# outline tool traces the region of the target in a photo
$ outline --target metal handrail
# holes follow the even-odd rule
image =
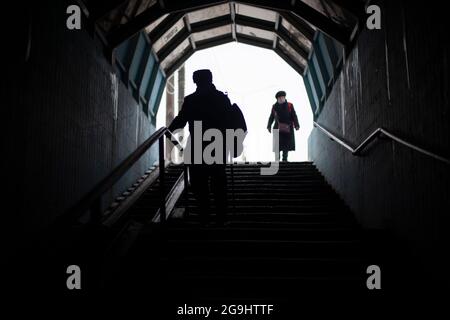
[[[183,192],[183,191],[187,191],[186,188],[185,171],[184,173],[183,171],[174,184],[172,188],[165,198],[166,208],[166,219],[170,214],[173,209],[174,209],[177,202]],[[161,219],[161,210],[159,209],[155,215],[152,220],[152,222],[159,222]],[[184,185],[183,187],[183,183],[184,181]]]
[[[90,220],[93,222],[100,222],[102,217],[101,210],[101,198],[104,193],[109,190],[152,146],[155,142],[159,141],[159,175],[161,191],[161,210],[165,213],[165,198],[164,194],[165,188],[164,170],[165,166],[164,149],[164,137],[168,137],[173,144],[182,151],[183,151],[181,144],[167,127],[162,127],[155,132],[131,154],[124,160],[106,177],[101,181],[64,215],[61,220],[68,222],[73,222],[80,218],[85,212],[90,211]],[[160,221],[164,222],[164,218]]]
[[[347,143],[340,139],[323,127],[314,121],[313,124],[329,137],[332,140],[336,142],[348,150],[352,152],[353,155],[358,155],[369,143],[380,135],[384,135],[393,140],[401,144],[421,153],[443,162],[450,165],[450,160],[446,158],[436,154],[430,151],[419,147],[405,140],[400,138],[393,134],[382,128],[378,128],[367,137],[358,147],[354,148]]]

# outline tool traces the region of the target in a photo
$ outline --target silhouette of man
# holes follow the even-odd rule
[[[188,123],[190,134],[184,154],[184,161],[189,164],[189,173],[191,185],[200,210],[200,220],[202,225],[208,225],[210,206],[209,195],[210,191],[209,186],[209,179],[211,179],[211,190],[214,196],[217,224],[224,226],[227,204],[226,153],[225,132],[227,125],[227,117],[231,103],[227,96],[222,92],[217,90],[212,82],[212,74],[210,70],[204,69],[193,72],[193,80],[197,87],[196,91],[192,94],[185,97],[181,110],[170,125],[168,129],[172,131],[182,128]],[[223,139],[221,144],[222,152],[221,161],[215,161],[211,164],[206,163],[203,155],[206,146],[213,141],[203,141],[204,132],[209,129],[215,129],[220,130]],[[198,130],[198,121],[201,121],[201,130]],[[215,150],[211,153],[215,160]],[[197,130],[194,130],[194,125],[197,125]],[[201,159],[200,163],[196,163],[200,157]],[[200,142],[202,146],[195,146]],[[201,133],[201,137],[197,136]],[[220,157],[219,153],[216,157]]]

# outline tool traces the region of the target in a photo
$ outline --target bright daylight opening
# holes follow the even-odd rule
[[[289,151],[289,161],[308,161],[308,137],[313,127],[313,117],[310,105],[304,85],[302,76],[292,68],[282,59],[274,51],[234,42],[196,52],[185,62],[185,95],[193,93],[196,87],[192,79],[193,71],[200,69],[211,69],[213,76],[213,82],[217,89],[227,93],[232,103],[237,103],[244,114],[247,123],[248,133],[244,143],[244,151],[241,157],[234,160],[251,162],[260,161],[274,161],[275,157],[272,151],[272,134],[267,131],[267,124],[272,106],[276,101],[275,96],[276,92],[281,90],[286,91],[286,99],[293,104],[300,123],[300,130],[295,131],[295,151]],[[166,86],[157,115],[157,127],[166,126]],[[175,116],[178,112],[178,103],[177,72],[175,72],[174,105]]]

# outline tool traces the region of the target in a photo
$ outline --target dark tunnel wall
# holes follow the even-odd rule
[[[50,223],[57,216],[63,213],[89,191],[139,145],[154,132],[154,126],[128,90],[116,75],[114,70],[105,57],[101,43],[84,29],[71,31],[66,28],[66,1],[53,2],[47,6],[44,1],[29,8],[33,13],[30,56],[28,62],[24,61],[23,39],[26,32],[27,19],[15,22],[23,27],[14,32],[10,40],[16,44],[9,47],[10,59],[5,80],[6,92],[2,93],[2,137],[4,149],[11,151],[3,155],[3,182],[8,188],[4,201],[11,204],[11,209],[4,213],[4,217],[11,220],[14,234],[19,236],[22,232],[36,231]],[[104,198],[104,205],[109,204],[113,198],[133,184],[149,167],[155,160],[156,150],[150,151],[132,169]]]
[[[432,7],[404,1],[404,12],[400,6],[401,2],[386,1],[380,3],[383,21],[381,30],[363,30],[354,48],[350,53],[317,122],[355,147],[378,127],[382,127],[407,140],[449,158],[449,52],[446,19]],[[309,139],[309,155],[329,182],[348,203],[365,228],[386,228],[410,246],[412,253],[429,267],[445,267],[444,260],[448,251],[449,205],[449,166],[389,140],[382,140],[375,143],[360,157],[354,156],[348,151],[325,136],[315,128]]]

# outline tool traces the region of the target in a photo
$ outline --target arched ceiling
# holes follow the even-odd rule
[[[319,30],[338,41],[345,46],[351,45],[364,11],[364,0],[273,0],[225,1],[188,0],[184,1],[166,0],[81,0],[79,2],[92,25],[99,31],[105,44],[111,51],[123,42],[142,30],[146,32],[162,68],[167,75],[172,73],[196,51],[229,42],[235,41],[273,50],[302,75],[307,63],[315,33]]]

